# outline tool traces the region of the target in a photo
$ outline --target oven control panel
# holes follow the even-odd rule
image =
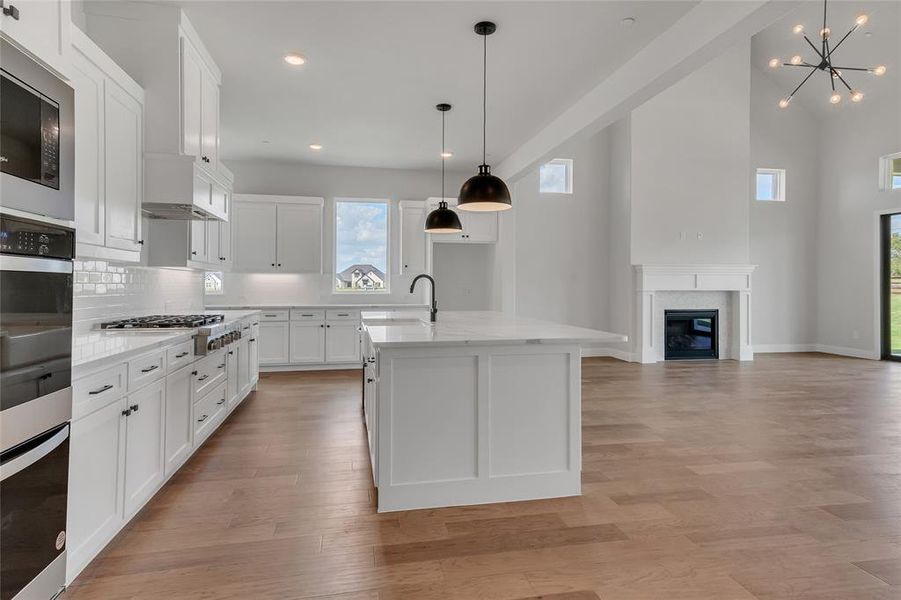
[[[10,254],[65,259],[71,260],[74,256],[75,233],[70,229],[6,215],[0,215],[0,251],[4,254]]]

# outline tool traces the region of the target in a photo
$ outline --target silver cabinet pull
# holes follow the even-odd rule
[[[198,381],[202,381],[206,380],[209,376],[208,374],[204,374],[204,375],[198,378]]]
[[[218,369],[222,369],[226,367],[226,363],[223,363],[217,366]]]
[[[217,401],[217,405],[221,405],[225,403],[225,397],[218,402]]]
[[[197,420],[197,422],[201,422],[205,421],[208,417],[208,415],[204,414],[201,418]]]
[[[108,385],[105,385],[99,389],[91,391],[89,391],[89,395],[95,395],[100,394],[109,390],[113,388],[115,386],[111,384],[106,384]]]
[[[178,358],[182,358],[188,355],[190,353],[188,352],[181,352],[183,353],[179,353],[174,357]]]
[[[159,368],[159,365],[153,365],[151,366],[141,370],[142,373],[148,373],[153,371]]]

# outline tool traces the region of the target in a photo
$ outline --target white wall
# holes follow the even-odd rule
[[[474,244],[438,243],[433,245],[432,257],[433,265],[433,275],[436,281],[436,299],[440,310],[491,310],[493,303],[493,269],[495,249],[495,244]],[[428,286],[427,282],[421,282],[417,285]]]
[[[788,351],[809,348],[817,342],[817,226],[819,179],[819,159],[816,141],[819,129],[817,118],[797,102],[789,111],[778,108],[777,101],[784,93],[759,68],[751,68],[751,185],[747,201],[750,207],[750,262],[759,266],[753,275],[752,334],[755,351]],[[755,172],[758,167],[786,169],[786,202],[759,202],[755,200]]]
[[[609,204],[608,215],[608,225],[606,232],[609,261],[609,289],[607,330],[613,332],[630,336],[630,341],[619,346],[627,353],[631,353],[634,346],[634,305],[635,299],[631,253],[631,118],[627,117],[608,127],[610,166],[610,175],[608,189]]]
[[[539,194],[538,169],[528,172],[513,184],[512,189],[516,224],[515,270],[516,314],[587,327],[604,328],[607,311],[607,251],[605,235],[607,216],[607,181],[609,177],[609,164],[606,130],[591,137],[576,139],[555,150],[554,158],[573,158],[573,194]]]
[[[749,144],[750,40],[736,46],[634,110],[631,121],[631,147],[632,263],[637,264],[670,263],[747,263],[749,256],[748,232]]]
[[[209,305],[224,304],[318,304],[423,303],[424,293],[408,294],[413,275],[396,275],[399,258],[399,214],[397,203],[402,200],[423,200],[441,193],[440,171],[403,170],[310,165],[306,164],[246,161],[228,161],[227,165],[235,174],[235,193],[317,196],[325,198],[323,241],[323,263],[326,271],[323,275],[225,273],[224,278],[224,295],[207,296],[206,301]],[[389,274],[390,294],[333,294],[334,218],[334,199],[340,197],[391,199],[390,223]],[[469,174],[456,171],[448,174],[446,181],[447,196],[454,196]]]

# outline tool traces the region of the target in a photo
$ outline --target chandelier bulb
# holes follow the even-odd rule
[[[778,106],[783,109],[787,108],[790,103],[791,99],[790,97],[788,98],[784,98],[779,100]]]
[[[863,92],[862,92],[858,90],[855,90],[851,92],[850,97],[851,101],[857,103],[861,102],[863,100],[864,96]]]
[[[874,68],[873,68],[871,72],[876,76],[880,76],[885,75],[885,74],[887,70],[886,66],[882,65],[880,65]]]
[[[781,64],[779,59],[777,58],[773,58],[768,63],[770,68],[778,68]]]
[[[800,65],[802,61],[802,57],[800,55],[796,55],[791,58],[791,61],[790,61],[792,65]]]
[[[801,34],[805,31],[804,25],[800,24],[794,26],[792,30],[794,34],[799,35],[797,34]]]
[[[831,33],[831,28],[827,27],[821,30],[820,34],[823,39],[828,39]]]
[[[833,104],[837,104],[841,102],[842,98],[841,94],[837,93],[839,92],[834,92],[830,97],[830,103]]]
[[[855,21],[857,25],[858,26],[862,26],[869,22],[869,18],[867,14],[862,14],[857,17]]]

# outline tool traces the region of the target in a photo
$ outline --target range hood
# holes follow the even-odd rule
[[[142,203],[142,212],[148,217],[152,219],[181,220],[204,220],[219,219],[219,217],[208,212],[195,205],[168,203]]]
[[[227,173],[215,171],[199,165],[192,156],[147,153],[145,157],[145,187],[142,205],[142,212],[151,219],[180,220],[228,220],[229,191],[231,184]]]

